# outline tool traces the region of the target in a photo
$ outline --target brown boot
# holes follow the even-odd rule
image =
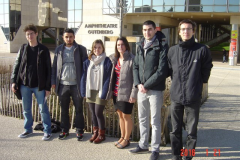
[[[96,126],[97,127],[93,127],[93,134],[91,138],[90,137],[89,142],[93,143],[92,142],[98,137],[98,132],[99,128]]]
[[[97,138],[92,142],[96,144],[100,143],[105,140],[105,130],[103,130],[99,129],[99,134]]]

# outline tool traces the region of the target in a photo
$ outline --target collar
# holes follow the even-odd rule
[[[182,39],[179,40],[179,43],[180,47],[187,48],[191,47],[192,46],[196,43],[193,35],[192,38],[186,41],[182,41]]]

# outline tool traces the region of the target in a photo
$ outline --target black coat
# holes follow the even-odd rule
[[[38,89],[39,91],[44,90],[50,91],[51,85],[51,61],[50,54],[48,48],[40,43],[38,43],[38,51],[37,62],[38,82]],[[23,45],[22,45],[18,52],[18,54],[14,65],[13,70],[11,77],[11,83],[15,83],[18,84],[17,79],[18,73],[19,75],[23,84],[24,85],[26,85],[26,77],[27,57],[27,47],[29,47],[29,44],[25,44]],[[24,54],[22,53],[25,52]]]
[[[138,49],[137,47],[137,52],[134,59],[133,67],[134,85],[136,86],[142,83],[147,90],[152,90],[163,91],[165,88],[165,81],[168,74],[168,67],[167,56],[168,46],[165,41],[165,35],[161,32],[157,32],[156,35],[156,39],[147,51],[145,59],[144,56],[144,51],[143,47],[144,43],[144,38],[140,41],[142,42],[137,43]]]
[[[170,48],[168,54],[168,59],[169,63],[170,73],[172,80],[170,95],[171,95],[171,100],[175,102],[180,103],[184,105],[193,103],[197,101],[201,100],[202,91],[203,83],[207,83],[209,78],[211,69],[213,65],[212,66],[212,61],[211,54],[208,48],[204,45],[195,42],[193,37],[189,40],[184,42],[180,40],[180,43]]]

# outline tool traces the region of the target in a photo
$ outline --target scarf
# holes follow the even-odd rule
[[[154,35],[154,37],[150,40],[146,40],[145,38],[144,43],[144,48],[143,46],[145,53],[144,51],[144,55],[146,58],[146,54],[148,47],[149,49],[151,45],[152,45],[156,38],[156,35]]]

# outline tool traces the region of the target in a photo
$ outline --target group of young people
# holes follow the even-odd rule
[[[22,46],[18,54],[11,77],[13,93],[20,89],[22,95],[23,113],[25,119],[24,124],[25,131],[18,137],[24,138],[31,134],[33,122],[31,110],[32,97],[32,93],[35,94],[39,107],[44,128],[44,133],[43,140],[48,140],[51,136],[51,121],[46,100],[51,87],[55,88],[55,92],[59,97],[61,109],[61,125],[62,131],[59,135],[59,139],[65,139],[69,134],[70,123],[69,120],[69,108],[70,98],[72,98],[76,113],[75,122],[76,134],[77,140],[82,141],[84,132],[83,99],[85,98],[91,112],[93,130],[93,134],[89,141],[96,144],[100,143],[105,140],[105,124],[103,112],[108,99],[112,99],[116,111],[119,117],[121,136],[119,140],[114,143],[117,148],[122,149],[130,145],[130,136],[132,131],[133,123],[131,117],[134,103],[137,102],[138,106],[138,115],[140,131],[140,138],[138,146],[134,149],[128,151],[133,154],[149,152],[149,132],[151,124],[151,153],[150,160],[157,160],[159,157],[159,150],[161,139],[161,109],[163,102],[163,93],[165,89],[165,82],[167,77],[171,76],[172,80],[171,93],[171,109],[172,131],[170,134],[173,160],[178,160],[182,159],[181,150],[183,148],[182,137],[183,114],[185,109],[187,121],[188,136],[186,146],[187,150],[195,149],[197,138],[197,127],[201,102],[201,96],[203,83],[207,83],[212,66],[212,61],[210,52],[207,47],[194,41],[194,36],[196,25],[193,21],[186,19],[179,23],[179,31],[180,39],[179,43],[168,50],[165,36],[162,32],[157,31],[155,23],[150,20],[143,22],[143,38],[137,44],[137,50],[135,54],[131,54],[129,43],[125,37],[118,37],[115,44],[115,53],[109,56],[106,56],[104,44],[100,39],[95,40],[92,45],[91,53],[88,55],[85,47],[75,42],[74,30],[70,29],[64,30],[63,37],[64,43],[56,48],[52,68],[49,51],[46,47],[37,41],[38,32],[36,27],[32,24],[26,26],[24,30],[28,43]],[[193,158],[190,155],[183,158],[188,160]]]

